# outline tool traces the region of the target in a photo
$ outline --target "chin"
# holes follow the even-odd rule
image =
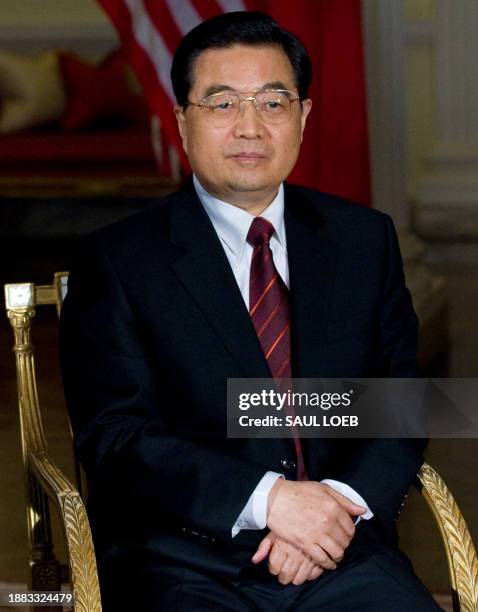
[[[246,173],[237,174],[230,176],[228,182],[231,188],[238,191],[255,191],[265,189],[270,189],[272,185],[279,184],[281,179],[274,181],[271,177],[263,175],[264,173]]]
[[[240,192],[243,191],[258,191],[271,188],[270,184],[263,181],[255,180],[230,180],[229,183],[229,187],[234,191]]]

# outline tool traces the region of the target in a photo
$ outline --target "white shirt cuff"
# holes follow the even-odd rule
[[[365,501],[354,489],[345,483],[331,479],[325,479],[320,482],[329,486],[349,499],[354,503],[361,506],[367,508],[367,512],[362,515],[357,516],[354,524],[358,524],[362,519],[367,520],[371,519],[374,515]]]
[[[242,529],[251,530],[260,530],[266,528],[267,512],[267,502],[269,493],[278,478],[285,478],[282,474],[271,471],[267,471],[254,490],[232,528],[232,537],[235,537]]]

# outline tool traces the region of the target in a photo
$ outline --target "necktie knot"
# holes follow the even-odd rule
[[[255,248],[258,246],[262,246],[269,243],[272,236],[275,230],[274,226],[268,220],[261,217],[255,217],[251,224],[246,240],[249,244]]]

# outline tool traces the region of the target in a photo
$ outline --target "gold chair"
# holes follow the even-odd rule
[[[67,273],[57,273],[52,285],[43,286],[30,283],[5,285],[5,295],[7,314],[14,333],[14,349],[16,364],[22,449],[26,490],[28,543],[29,547],[29,589],[60,591],[63,570],[54,554],[49,513],[49,500],[53,503],[59,514],[64,532],[69,568],[69,577],[75,612],[101,612],[101,606],[96,561],[90,527],[82,497],[78,489],[64,475],[51,459],[44,432],[37,390],[34,357],[34,348],[31,342],[31,326],[36,306],[47,304],[56,305],[58,313],[66,291]]]
[[[52,286],[29,283],[5,285],[6,310],[15,336],[14,350],[16,362],[22,446],[26,485],[30,575],[30,588],[41,590],[59,590],[61,569],[53,551],[48,502],[52,501],[60,516],[64,531],[75,611],[96,612],[101,610],[99,586],[92,537],[83,501],[79,491],[82,487],[81,470],[77,470],[79,488],[72,485],[51,460],[44,433],[35,377],[34,350],[31,340],[31,325],[36,306],[47,304],[56,305],[58,314],[66,291],[67,273],[56,273]],[[417,486],[431,509],[440,530],[447,556],[454,612],[478,612],[478,558],[466,523],[452,495],[439,475],[430,465],[424,464],[417,476]]]

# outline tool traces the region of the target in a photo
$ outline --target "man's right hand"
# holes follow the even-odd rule
[[[272,532],[300,549],[322,568],[333,570],[341,559],[355,532],[355,527],[351,517],[366,513],[366,508],[355,504],[329,486],[313,481],[290,481],[279,478],[269,493],[267,508],[267,526]]]

